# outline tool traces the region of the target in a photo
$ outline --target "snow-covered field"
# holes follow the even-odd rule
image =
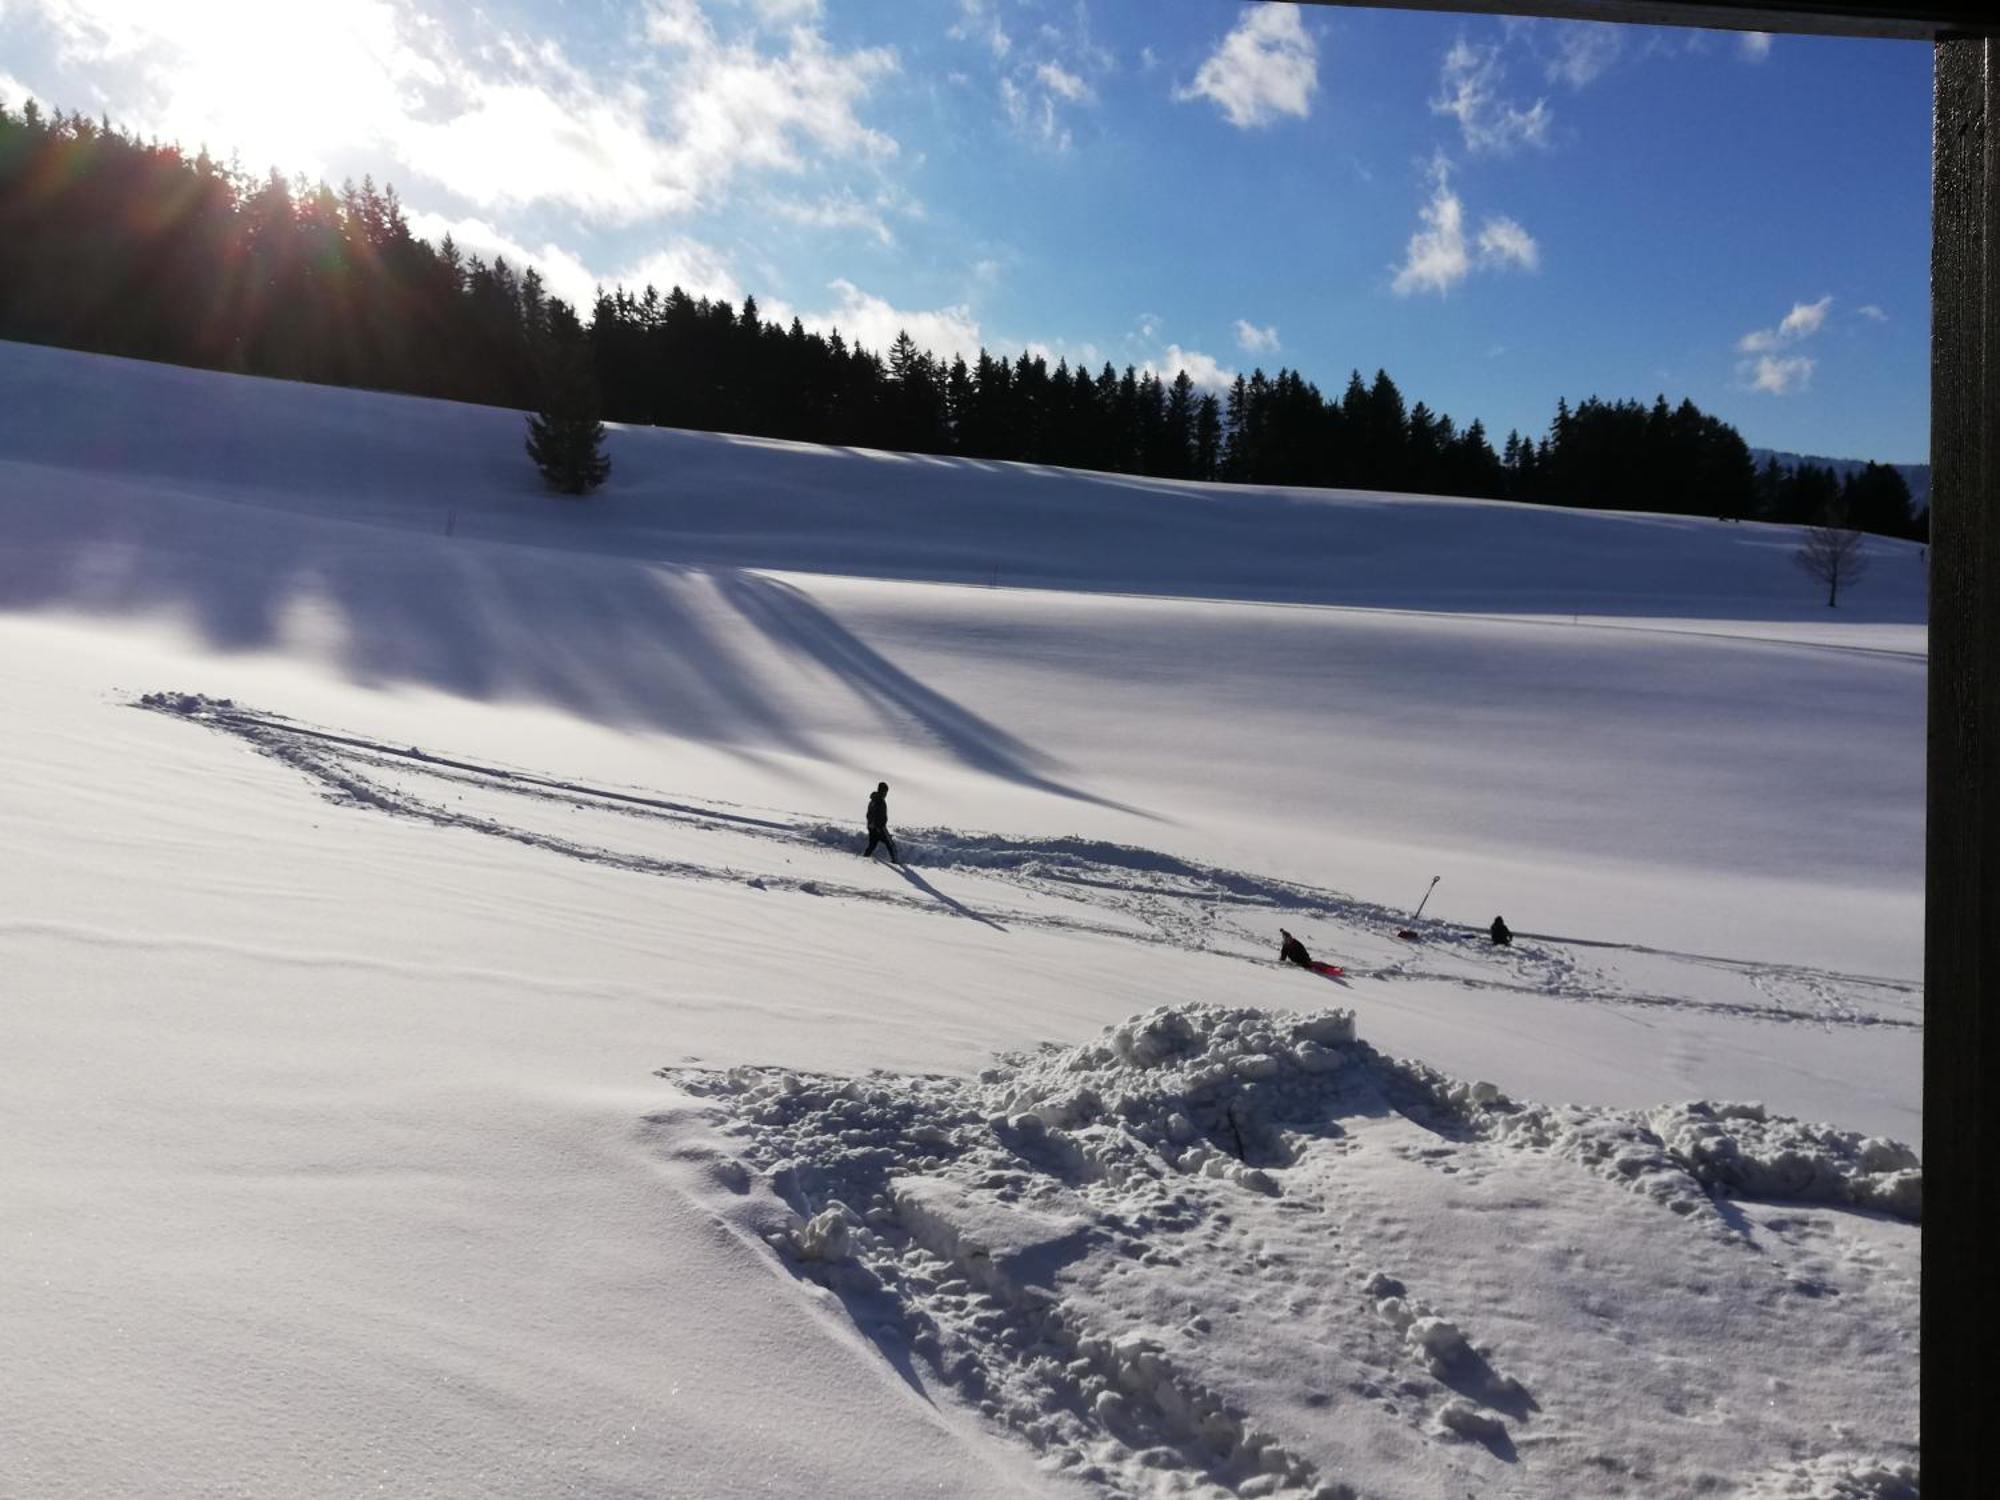
[[[509,413],[0,345],[0,1320],[0,1496],[833,1494],[1900,1495],[1915,1461],[1924,607],[1919,550],[1887,541],[1837,613],[1794,567],[1786,529],[1442,499],[1226,488],[648,430],[615,432],[611,486],[583,504],[541,494]],[[861,801],[885,778],[908,869],[857,861]],[[1347,973],[1335,981],[1273,964],[1280,923]],[[1483,940],[1497,911],[1519,934],[1509,951]]]

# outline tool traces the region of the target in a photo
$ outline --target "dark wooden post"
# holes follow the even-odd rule
[[[2000,40],[1966,37],[1936,43],[1932,299],[1933,324],[1924,1156],[1927,1182],[1922,1259],[1922,1437],[1926,1493],[1949,1497],[1991,1493],[1993,1436],[1980,1396],[1992,1371],[1986,1340],[1992,1317],[1994,1268],[1980,1225],[1993,1203],[1994,1168],[1982,1095],[1993,1061],[1993,1027],[1983,1011],[2000,987],[2000,139]]]

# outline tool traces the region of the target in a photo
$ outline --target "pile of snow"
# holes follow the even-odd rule
[[[1828,1377],[1799,1371],[1800,1345],[1882,1346],[1842,1373],[1888,1403],[1870,1433],[1892,1465],[1907,1401],[1896,1321],[1915,1318],[1914,1293],[1862,1256],[1860,1272],[1795,1257],[1784,1236],[1822,1202],[1914,1208],[1921,1169],[1907,1150],[1733,1106],[1693,1104],[1660,1113],[1671,1143],[1642,1114],[1516,1103],[1495,1086],[1387,1057],[1358,1038],[1350,1009],[1290,1014],[1177,1004],[1110,1026],[1096,1040],[1006,1057],[976,1077],[832,1076],[778,1068],[666,1069],[661,1075],[711,1105],[723,1140],[794,1215],[769,1241],[801,1273],[833,1290],[894,1363],[910,1359],[1054,1468],[1084,1476],[1114,1494],[1144,1494],[1166,1481],[1251,1495],[1416,1494],[1420,1475],[1476,1483],[1522,1463],[1547,1486],[1599,1483],[1595,1493],[1660,1492],[1716,1474],[1663,1448],[1690,1401],[1774,1408],[1720,1445],[1743,1475],[1761,1473],[1801,1432],[1768,1393]],[[1595,1312],[1624,1305],[1657,1324],[1639,1344],[1577,1360],[1571,1334],[1521,1323],[1512,1301],[1549,1289],[1495,1286],[1503,1255],[1486,1197],[1546,1213],[1567,1261],[1555,1298]],[[1675,1384],[1657,1413],[1634,1363],[1701,1340],[1718,1298],[1736,1320],[1737,1365],[1704,1371],[1697,1397]],[[1457,1180],[1471,1196],[1463,1210],[1417,1207],[1437,1245],[1478,1259],[1388,1269],[1414,1247],[1388,1225]],[[1793,1193],[1791,1216],[1757,1227],[1712,1195]],[[1300,1418],[1298,1385],[1314,1386],[1331,1352],[1343,1375],[1316,1400],[1340,1416]],[[1589,1393],[1603,1380],[1631,1381],[1631,1411],[1612,1417]],[[1840,1411],[1855,1387],[1838,1383],[1816,1399]],[[1477,1339],[1478,1320],[1512,1327],[1509,1339]],[[1679,1270],[1666,1278],[1653,1262],[1665,1246]]]
[[[1647,1117],[1665,1144],[1700,1180],[1734,1196],[1846,1204],[1878,1210],[1915,1223],[1922,1217],[1922,1172],[1916,1153],[1901,1142],[1770,1115],[1762,1104],[1694,1101],[1652,1110]]]
[[[1739,1491],[1738,1500],[1918,1500],[1921,1492],[1918,1467],[1908,1463],[1883,1464],[1859,1458],[1830,1456],[1784,1465],[1767,1475],[1760,1476]]]
[[[1707,1205],[1707,1188],[1734,1196],[1870,1208],[1916,1224],[1921,1219],[1922,1175],[1916,1152],[1902,1142],[1769,1114],[1761,1103],[1690,1101],[1643,1111],[1592,1109],[1574,1105],[1515,1105],[1503,1098],[1463,1103],[1469,1124],[1514,1143],[1561,1152],[1685,1215]]]

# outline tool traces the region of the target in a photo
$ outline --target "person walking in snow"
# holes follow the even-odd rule
[[[1502,917],[1496,915],[1490,929],[1490,935],[1492,943],[1497,946],[1511,946],[1512,934]]]
[[[886,847],[892,863],[901,864],[895,844],[888,831],[888,817],[886,805],[888,785],[882,781],[868,800],[866,818],[868,837],[867,846],[863,853],[863,858],[872,858],[878,844]]]
[[[1302,943],[1287,931],[1280,928],[1282,941],[1280,953],[1281,962],[1290,962],[1300,967],[1309,969],[1313,967],[1313,961]]]

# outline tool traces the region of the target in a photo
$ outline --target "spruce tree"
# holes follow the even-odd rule
[[[526,450],[553,490],[578,497],[598,487],[609,476],[611,460],[602,450],[605,435],[592,385],[580,369],[571,368],[545,380],[545,393],[537,412],[528,416]]]
[[[1160,440],[1161,446],[1159,468],[1167,477],[1186,478],[1191,474],[1195,436],[1194,428],[1197,399],[1193,384],[1186,370],[1181,369],[1167,389]]]
[[[1194,479],[1211,480],[1217,477],[1222,455],[1222,424],[1220,403],[1212,393],[1204,393],[1197,404],[1194,427]]]
[[[1858,529],[1891,536],[1910,536],[1912,528],[1911,501],[1907,483],[1894,467],[1869,461],[1862,469],[1848,473],[1842,488],[1842,503]]]
[[[1248,402],[1245,378],[1239,373],[1235,378],[1228,393],[1225,419],[1226,435],[1222,463],[1222,477],[1235,482],[1246,482],[1251,471],[1249,459]]]

